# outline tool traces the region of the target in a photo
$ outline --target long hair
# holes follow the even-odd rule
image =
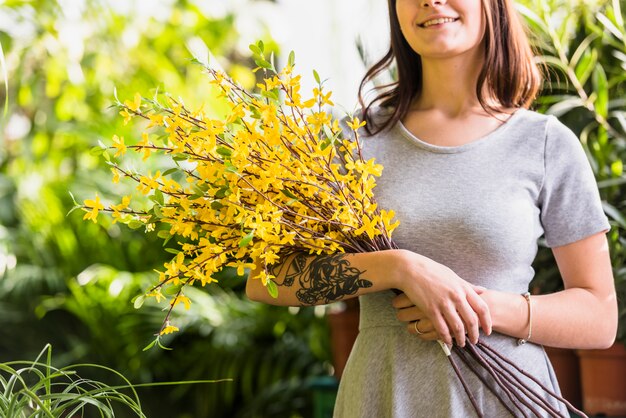
[[[522,20],[514,8],[513,0],[482,0],[484,19],[486,23],[484,38],[484,55],[483,66],[479,74],[476,89],[477,98],[483,109],[490,114],[505,108],[529,107],[538,93],[541,82],[541,74],[534,60],[534,56]],[[364,119],[367,123],[365,127],[368,134],[373,135],[392,126],[407,115],[412,101],[422,92],[422,68],[421,57],[411,47],[402,34],[396,11],[396,0],[388,0],[391,37],[389,51],[368,70],[360,84],[358,96]],[[379,74],[391,67],[395,59],[397,70],[397,81],[374,88],[380,93],[366,106],[363,96],[365,85]],[[372,115],[372,107],[392,108],[382,119],[374,121]],[[497,104],[493,105],[488,102],[490,98],[496,99]]]

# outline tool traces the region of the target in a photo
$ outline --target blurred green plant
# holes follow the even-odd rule
[[[538,111],[556,116],[578,134],[594,171],[603,201],[604,210],[610,220],[612,228],[608,236],[618,298],[620,319],[617,340],[626,345],[626,246],[626,219],[624,215],[626,208],[624,161],[626,157],[626,30],[620,0],[599,1],[525,0],[519,7],[534,35],[535,46],[539,53],[538,61],[548,70],[549,77],[536,104]],[[562,288],[562,281],[551,252],[542,246],[534,266],[538,274],[532,285],[544,292],[552,292]]]
[[[137,388],[145,416],[192,417],[311,416],[311,403],[307,389],[307,377],[328,373],[330,355],[325,319],[312,309],[289,310],[248,302],[243,295],[244,279],[227,270],[221,280],[225,286],[214,294],[194,293],[196,310],[180,319],[185,335],[164,340],[174,351],[154,350],[142,352],[164,314],[157,305],[135,310],[130,299],[144,291],[153,271],[170,258],[156,236],[106,223],[99,225],[83,222],[78,212],[66,216],[73,206],[70,189],[80,200],[98,190],[114,196],[108,167],[89,150],[102,138],[109,138],[115,133],[132,137],[140,134],[123,125],[115,110],[106,111],[114,101],[114,89],[120,98],[130,98],[135,91],[166,90],[182,95],[196,107],[202,102],[209,111],[214,102],[205,77],[191,62],[190,46],[207,51],[245,86],[257,82],[236,49],[237,32],[232,12],[214,20],[203,15],[196,2],[181,0],[170,2],[157,14],[143,8],[140,14],[113,10],[106,2],[87,0],[82,6],[46,0],[14,0],[3,2],[0,35],[8,76],[8,89],[0,89],[0,99],[8,100],[8,113],[0,128],[0,313],[4,324],[0,329],[0,361],[36,356],[41,345],[52,343],[58,364],[93,363],[116,369],[138,384],[166,381],[235,378],[230,384]],[[96,369],[89,369],[86,377],[96,380],[105,377]],[[264,39],[267,46],[278,53],[276,43]]]

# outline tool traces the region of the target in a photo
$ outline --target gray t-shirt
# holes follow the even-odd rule
[[[371,137],[362,136],[364,158],[373,158],[385,167],[374,191],[380,207],[394,210],[400,223],[392,237],[399,247],[419,253],[447,266],[464,279],[474,284],[508,292],[525,293],[535,273],[531,265],[537,253],[539,239],[543,234],[549,247],[561,246],[609,229],[610,225],[603,211],[594,175],[579,140],[572,131],[555,118],[520,108],[501,126],[486,136],[461,146],[445,147],[432,145],[414,136],[400,122],[388,130]],[[361,307],[360,332],[343,375],[335,408],[334,418],[363,417],[428,418],[476,416],[459,381],[437,343],[423,341],[408,333],[404,324],[397,320],[391,302],[394,295],[390,290],[360,297]],[[558,384],[542,346],[530,343],[518,347],[516,339],[494,332],[490,337],[480,334],[482,339],[558,393]],[[484,386],[464,365],[459,364],[486,416],[497,417],[510,415]]]

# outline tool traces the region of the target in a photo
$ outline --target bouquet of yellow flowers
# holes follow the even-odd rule
[[[300,76],[293,73],[295,62],[293,51],[281,72],[276,70],[272,58],[266,59],[263,42],[250,46],[256,63],[266,74],[255,93],[248,92],[220,71],[204,65],[213,85],[218,87],[229,110],[223,118],[212,119],[201,110],[191,111],[180,101],[168,96],[165,103],[136,94],[133,100],[118,104],[126,123],[135,118],[149,121],[138,142],[127,143],[123,137],[114,136],[112,146],[100,149],[111,168],[114,183],[123,178],[135,183],[137,192],[151,202],[143,209],[133,206],[134,196],[124,196],[118,204],[104,205],[98,196],[84,201],[85,219],[97,222],[99,211],[109,212],[116,222],[156,231],[165,242],[175,238],[179,244],[175,255],[158,274],[158,282],[133,302],[138,309],[147,297],[169,301],[168,312],[155,340],[147,348],[159,344],[160,336],[179,330],[169,320],[173,308],[181,303],[188,308],[191,302],[185,295],[185,288],[196,283],[204,285],[214,282],[214,275],[226,266],[236,268],[239,275],[260,265],[258,277],[272,296],[277,297],[278,289],[269,267],[290,253],[331,254],[339,252],[366,252],[397,248],[390,236],[399,223],[393,221],[394,212],[378,208],[373,190],[384,167],[362,157],[358,130],[366,123],[350,115],[345,118],[345,127],[323,107],[334,105],[315,70],[313,75],[317,83],[310,98],[302,98]],[[465,348],[454,346],[452,351],[490,388],[495,385],[501,387],[515,406],[522,403],[539,415],[541,409],[553,416],[560,416],[543,398],[547,394],[564,402],[571,409],[584,416],[566,401],[545,388],[542,394],[513,377],[515,372],[531,377],[480,340],[476,346],[467,343]],[[143,155],[143,160],[163,157],[164,171],[144,173],[122,167],[117,159],[130,150]],[[448,347],[441,344],[479,416],[483,415]],[[477,368],[487,369],[494,379],[488,383]],[[533,406],[525,400],[529,392],[538,400]],[[504,398],[493,392],[506,407]]]
[[[120,203],[105,207],[98,196],[84,202],[85,218],[97,222],[99,211],[111,212],[114,222],[126,223],[133,228],[144,226],[149,230],[158,229],[158,236],[166,241],[175,238],[180,244],[180,250],[159,274],[159,282],[135,302],[140,306],[145,297],[153,297],[160,301],[170,294],[171,309],[180,303],[189,306],[190,301],[184,294],[184,287],[198,282],[204,285],[214,282],[213,275],[226,266],[235,267],[241,276],[246,268],[264,267],[258,277],[275,298],[278,291],[268,267],[293,251],[306,251],[312,254],[374,251],[391,247],[391,233],[398,223],[392,223],[393,211],[379,210],[374,199],[375,177],[380,175],[383,166],[362,159],[357,129],[365,124],[357,118],[347,118],[346,123],[353,135],[346,135],[338,120],[323,110],[325,105],[334,105],[315,71],[317,85],[311,98],[302,98],[299,75],[293,76],[294,54],[290,54],[288,64],[279,73],[265,57],[263,42],[250,46],[260,69],[270,73],[254,94],[248,92],[220,71],[204,66],[213,84],[219,88],[230,109],[223,119],[211,119],[201,110],[192,112],[180,101],[168,96],[166,104],[136,94],[133,101],[120,102],[125,123],[137,117],[149,121],[140,141],[128,144],[123,137],[114,136],[112,147],[101,149],[113,172],[114,183],[124,178],[135,182],[138,193],[149,196],[150,207],[142,210],[132,207],[133,196],[123,196]],[[155,154],[164,155],[170,168],[153,173],[142,173],[124,168],[115,160],[130,150],[142,154],[145,161]],[[169,323],[169,312],[159,334],[172,332],[177,328]],[[175,288],[164,293],[164,288]]]

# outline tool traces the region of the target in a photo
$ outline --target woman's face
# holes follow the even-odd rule
[[[396,0],[396,11],[402,33],[413,50],[423,58],[443,58],[455,56],[481,47],[484,35],[485,25],[481,0]]]

